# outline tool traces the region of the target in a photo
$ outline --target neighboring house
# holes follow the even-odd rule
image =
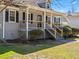
[[[75,13],[69,16],[66,16],[69,18],[71,25],[72,29],[73,28],[79,29],[79,14],[77,13]]]
[[[79,13],[78,12],[77,13],[64,14],[68,20],[68,22],[64,18],[62,18],[62,24],[63,24],[63,26],[69,26],[73,28],[79,29]],[[70,22],[68,23],[68,22]]]
[[[59,38],[58,34],[59,34],[61,38],[63,34],[62,28],[61,30],[62,26],[62,21],[61,21],[63,17],[61,16],[64,14],[56,12],[52,10],[51,11],[50,1],[48,0],[49,1],[45,0],[25,0],[23,1],[19,0],[15,0],[17,1],[15,5],[7,6],[8,7],[4,9],[0,14],[0,38],[3,39],[16,39],[20,37],[20,35],[23,35],[20,33],[19,32],[25,31],[27,40],[28,38],[28,31],[34,30],[35,29],[39,29],[46,30],[53,36],[57,39]],[[2,3],[0,6],[1,9],[5,7],[4,3],[3,5]],[[60,33],[57,32],[56,29],[60,31]]]

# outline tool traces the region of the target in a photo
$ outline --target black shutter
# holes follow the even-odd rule
[[[19,13],[20,12],[16,11],[16,23],[20,22],[19,21]]]
[[[33,19],[33,14],[31,12],[31,19],[32,21]],[[31,21],[31,25],[33,22]]]
[[[46,15],[46,23],[48,21],[48,17]]]
[[[25,20],[25,12],[23,12],[23,20]]]
[[[33,20],[33,14],[31,12],[31,20]]]
[[[9,11],[7,9],[5,12],[5,22],[8,22],[9,20]]]

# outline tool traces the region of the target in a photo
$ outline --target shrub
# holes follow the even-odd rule
[[[79,35],[79,29],[73,28],[72,29],[73,32],[71,32],[75,35]]]
[[[43,33],[43,31],[41,30],[37,29],[35,30],[29,31],[30,37],[30,39],[36,39],[40,37]]]
[[[66,38],[72,35],[72,28],[69,26],[64,26],[63,29],[63,34],[64,38]]]

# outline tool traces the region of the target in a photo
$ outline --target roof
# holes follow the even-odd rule
[[[47,0],[13,0],[18,3],[29,4],[34,6],[38,6],[37,2],[38,3],[42,3],[46,1]]]

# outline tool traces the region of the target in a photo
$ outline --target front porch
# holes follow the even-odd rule
[[[55,12],[55,11],[43,8],[32,6],[29,5],[25,6],[17,7],[13,6],[9,6],[4,10],[3,11],[3,15],[4,17],[3,22],[3,27],[2,25],[3,29],[2,33],[3,31],[2,36],[5,40],[8,36],[10,40],[12,38],[10,37],[15,38],[20,38],[20,36],[18,35],[22,34],[23,31],[24,33],[25,39],[28,39],[29,37],[29,31],[30,31],[34,30],[39,29],[43,31],[43,36],[45,39],[46,32],[45,34],[46,31],[50,33],[49,34],[56,39],[61,39],[63,36],[62,22],[62,18],[65,16],[61,16],[63,15]]]
[[[26,12],[26,17],[22,20],[20,22],[20,29],[22,33],[22,30],[26,32],[25,36],[26,34],[26,39],[30,38],[29,37],[29,31],[33,30],[40,29],[43,31],[43,36],[45,39],[45,35],[46,33],[44,32],[48,31],[50,34],[52,36],[56,39],[60,39],[60,36],[62,39],[63,35],[62,22],[61,18],[62,20],[62,16],[53,12],[53,11],[46,9],[39,8],[37,7],[38,8],[34,7],[34,8],[30,6],[29,5],[26,9],[26,10],[25,14]]]

